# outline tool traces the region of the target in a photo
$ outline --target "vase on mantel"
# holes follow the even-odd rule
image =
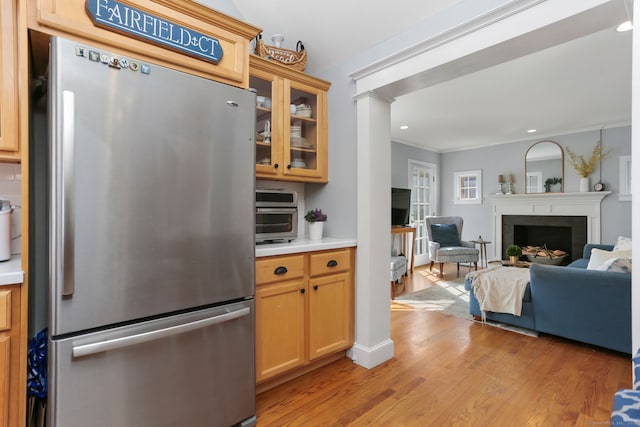
[[[580,192],[589,192],[589,186],[590,188],[589,181],[589,177],[581,177],[580,180]]]
[[[315,222],[310,222],[309,225],[309,239],[312,240],[320,240],[322,239],[323,231],[323,226],[324,222],[322,221],[317,221]]]

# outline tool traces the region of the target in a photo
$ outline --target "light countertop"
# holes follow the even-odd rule
[[[354,239],[330,238],[324,238],[321,240],[311,240],[303,238],[299,238],[287,243],[266,243],[256,245],[256,257],[262,257],[307,252],[333,249],[337,249],[356,246],[358,242]]]
[[[6,285],[21,284],[24,279],[24,274],[22,268],[21,255],[15,255],[10,258],[12,259],[6,261],[0,262],[0,286]]]

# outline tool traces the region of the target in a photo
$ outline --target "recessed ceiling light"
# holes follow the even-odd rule
[[[530,133],[534,133],[538,130],[534,129],[528,129],[527,132]]]
[[[405,130],[409,128],[408,125],[404,125],[400,126],[401,131],[402,130]]]
[[[633,29],[633,25],[632,25],[631,21],[626,21],[622,23],[616,28],[616,31],[621,32],[629,31]]]

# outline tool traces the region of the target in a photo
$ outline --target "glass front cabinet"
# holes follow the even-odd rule
[[[327,150],[327,92],[331,84],[251,54],[250,61],[250,90],[256,91],[256,177],[262,179],[281,180],[303,182],[319,182],[324,183],[328,181]]]

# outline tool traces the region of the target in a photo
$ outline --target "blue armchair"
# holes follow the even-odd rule
[[[459,263],[473,263],[476,271],[479,258],[479,250],[470,242],[463,241],[461,237],[463,224],[463,219],[457,216],[445,217],[433,217],[429,216],[425,218],[425,227],[427,231],[430,262],[429,270],[431,273],[434,263],[438,262],[440,270],[440,277],[443,277],[443,267],[444,263],[456,263],[459,276]]]

